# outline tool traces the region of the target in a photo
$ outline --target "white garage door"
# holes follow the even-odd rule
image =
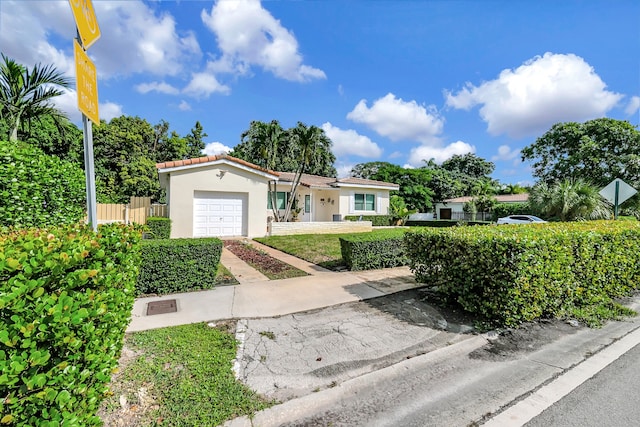
[[[194,228],[193,237],[200,237],[241,236],[246,235],[246,195],[237,193],[202,192],[196,191],[194,195]]]

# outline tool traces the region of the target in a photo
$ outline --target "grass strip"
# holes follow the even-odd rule
[[[123,367],[112,383],[113,396],[106,402],[107,414],[119,410],[122,394],[132,403],[128,413],[136,419],[136,425],[189,426],[215,426],[235,417],[252,414],[273,404],[265,400],[236,380],[232,371],[232,363],[236,353],[236,339],[230,331],[200,323],[132,333],[125,340],[126,347],[138,355]],[[144,390],[145,401],[141,401],[140,390]],[[117,414],[117,419],[127,415]]]

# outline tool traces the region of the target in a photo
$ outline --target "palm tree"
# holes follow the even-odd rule
[[[285,211],[284,218],[287,219],[292,208],[300,181],[302,175],[310,163],[317,161],[317,157],[322,155],[323,151],[330,151],[330,147],[331,143],[324,133],[322,129],[314,125],[308,126],[299,121],[297,126],[289,131],[291,136],[290,143],[296,144],[299,150],[298,161],[298,166],[295,172],[289,199]]]
[[[5,119],[9,126],[10,141],[17,141],[18,130],[33,119],[37,119],[45,115],[52,117],[57,125],[63,126],[66,116],[52,105],[51,100],[64,93],[64,89],[70,88],[72,82],[51,65],[44,66],[37,64],[30,70],[1,53],[2,62],[0,66],[0,118]]]
[[[532,189],[529,200],[530,206],[542,216],[550,218],[556,218],[561,221],[607,219],[611,218],[611,209],[609,203],[600,196],[598,188],[581,179],[567,179],[551,185],[540,183]]]

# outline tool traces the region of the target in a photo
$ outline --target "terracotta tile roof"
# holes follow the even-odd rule
[[[495,196],[496,200],[500,203],[508,203],[527,202],[529,197],[529,193],[524,193],[520,194],[497,195]],[[465,196],[444,200],[444,203],[465,203],[471,201],[473,198],[473,196]]]
[[[280,181],[291,182],[294,180],[295,174],[290,172],[277,172],[266,169],[241,159],[224,154],[205,156],[197,158],[165,162],[156,164],[157,169],[165,169],[192,165],[203,164],[224,160],[237,163],[244,166],[279,177]],[[324,188],[329,189],[336,188],[340,183],[358,185],[381,186],[399,188],[397,184],[379,181],[350,177],[337,179],[330,177],[325,177],[307,174],[303,174],[300,181],[301,185],[312,188]]]
[[[162,169],[186,166],[198,164],[210,163],[222,160],[226,160],[232,162],[263,172],[273,175],[278,176],[279,172],[272,171],[241,159],[224,154],[217,155],[212,155],[189,159],[165,162],[156,164],[156,169]]]
[[[338,187],[340,183],[362,185],[391,187],[400,188],[397,184],[379,181],[350,177],[337,179],[335,178],[306,174],[302,174],[300,181],[300,184],[306,187],[313,188],[321,188],[332,189]],[[279,172],[280,182],[293,182],[295,174],[291,172]]]

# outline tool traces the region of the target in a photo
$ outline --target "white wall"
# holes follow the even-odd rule
[[[170,217],[172,221],[171,238],[193,237],[193,200],[195,191],[203,191],[237,193],[245,193],[247,197],[247,204],[244,208],[247,213],[247,233],[248,237],[264,236],[267,232],[267,216],[265,211],[267,196],[267,178],[227,164],[219,164],[208,166],[203,166],[196,169],[187,169],[170,172],[168,195],[168,202],[170,206]]]

